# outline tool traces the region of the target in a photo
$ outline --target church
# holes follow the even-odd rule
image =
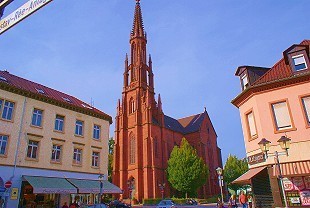
[[[173,118],[167,115],[163,111],[163,106],[160,94],[155,98],[154,83],[154,76],[151,56],[147,56],[146,48],[147,44],[147,38],[143,23],[141,7],[139,0],[137,0],[135,7],[133,26],[130,36],[130,56],[126,55],[123,77],[123,88],[121,100],[118,100],[117,109],[117,114],[115,120],[115,139],[113,173],[113,183],[118,186],[123,190],[122,198],[126,199],[130,198],[134,198],[138,200],[153,198],[169,197],[173,195],[174,191],[167,179],[166,169],[168,160],[173,147],[180,144],[183,137],[196,149],[198,154],[205,162],[209,166],[210,173],[206,182],[198,191],[198,198],[204,198],[215,195],[219,193],[219,189],[216,171],[216,167],[222,167],[221,149],[217,146],[217,135],[206,109],[202,112],[197,114],[178,119]]]

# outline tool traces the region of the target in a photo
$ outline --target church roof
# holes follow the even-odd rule
[[[206,115],[206,112],[203,113],[194,115],[179,119],[175,119],[166,115],[165,114],[164,119],[165,127],[173,131],[179,132],[183,134],[187,134],[199,131],[201,124],[204,119]]]
[[[96,108],[72,96],[37,83],[30,81],[12,74],[7,71],[0,71],[0,89],[8,90],[14,93],[19,94],[53,104],[53,105],[57,105],[61,107],[66,108],[89,115],[107,120],[112,124],[112,117]]]

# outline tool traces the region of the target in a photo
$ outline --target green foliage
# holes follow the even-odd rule
[[[228,157],[224,167],[224,173],[223,171],[224,180],[228,185],[229,188],[235,190],[235,191],[242,186],[239,185],[233,184],[230,183],[232,182],[243,174],[248,170],[248,165],[246,159],[238,159],[236,156],[230,155]]]
[[[198,156],[195,149],[191,146],[185,138],[183,138],[180,147],[175,146],[172,151],[170,157],[168,161],[168,166],[167,170],[168,180],[171,183],[172,187],[181,192],[186,194],[194,195],[197,193],[197,189],[206,183],[207,178],[209,173],[208,167],[204,163],[203,159]]]
[[[156,205],[163,199],[159,198],[152,198],[148,199],[143,199],[143,205]]]
[[[112,136],[110,139],[109,137],[109,141],[108,145],[109,149],[108,160],[108,179],[111,183],[112,182],[112,178],[113,166],[113,162],[114,146],[114,140]]]

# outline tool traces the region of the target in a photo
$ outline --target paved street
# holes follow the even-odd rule
[[[209,205],[204,205],[190,206],[179,206],[177,207],[186,208],[199,208],[203,207],[216,208],[216,204],[207,204]],[[157,206],[133,206],[136,208],[140,208],[144,207],[149,208],[154,208]]]

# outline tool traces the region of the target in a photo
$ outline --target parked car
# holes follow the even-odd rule
[[[131,206],[118,200],[114,200],[110,202],[109,205],[110,208],[131,208]]]
[[[171,208],[176,207],[176,205],[173,200],[166,199],[161,201],[160,201],[158,205],[157,204],[156,208]]]
[[[199,203],[194,199],[187,199],[187,200],[186,204],[189,205],[196,205]]]
[[[107,208],[109,207],[105,204],[94,204],[92,205],[87,205],[82,208]]]

